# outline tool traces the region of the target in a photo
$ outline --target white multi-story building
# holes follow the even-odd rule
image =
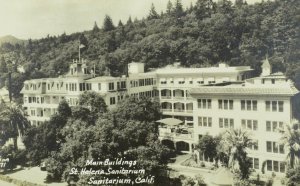
[[[106,76],[96,77],[88,73],[86,64],[82,61],[73,61],[68,74],[57,78],[36,79],[25,81],[24,86],[21,92],[24,96],[24,107],[27,111],[28,117],[32,124],[37,124],[49,119],[52,114],[56,113],[59,102],[64,99],[72,106],[77,105],[80,94],[86,91],[94,91],[99,93],[104,99],[109,108],[112,108],[127,95],[138,97],[142,96],[159,97],[164,118],[176,118],[182,121],[184,125],[173,127],[161,127],[159,137],[163,144],[171,144],[177,149],[192,152],[194,145],[198,143],[200,137],[207,133],[211,135],[217,135],[229,128],[243,128],[249,131],[256,143],[248,149],[249,154],[252,159],[254,169],[260,170],[264,161],[269,172],[285,172],[285,160],[287,151],[279,142],[280,135],[276,129],[290,123],[293,118],[293,99],[298,92],[282,73],[271,74],[271,66],[266,58],[262,66],[262,76],[251,78],[252,69],[248,66],[230,67],[222,62],[217,67],[201,68],[183,68],[176,64],[172,65],[149,72],[144,72],[144,63],[129,63],[127,76],[117,77]]]
[[[194,141],[198,141],[204,134],[217,135],[229,128],[241,128],[248,131],[254,143],[248,150],[249,155],[253,163],[252,165],[255,170],[259,172],[263,168],[263,164],[266,163],[266,172],[285,173],[286,167],[285,162],[288,149],[285,149],[284,145],[280,143],[281,134],[279,133],[279,129],[284,129],[285,126],[291,124],[293,119],[293,98],[299,92],[286,77],[281,73],[270,74],[270,69],[266,69],[262,71],[262,76],[245,80],[243,83],[233,83],[233,82],[210,86],[206,86],[199,88],[194,88],[190,90],[190,94],[195,98],[194,101],[195,108],[193,113],[194,121]],[[264,62],[263,66],[267,66]]]

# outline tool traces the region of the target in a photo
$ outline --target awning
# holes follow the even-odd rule
[[[157,122],[172,126],[178,125],[184,122],[178,119],[172,118],[164,118],[166,119],[162,119],[155,122]]]

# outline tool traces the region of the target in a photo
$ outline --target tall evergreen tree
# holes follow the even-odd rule
[[[121,20],[119,20],[118,26],[121,27],[123,26],[123,24]]]
[[[156,12],[154,4],[152,3],[150,11],[148,17],[148,19],[158,19],[159,17],[158,13]]]
[[[104,21],[103,24],[103,29],[105,32],[110,31],[115,29],[115,25],[114,27],[113,22],[110,16],[109,15],[105,15]]]
[[[167,14],[169,14],[170,15],[172,11],[173,7],[173,5],[171,1],[169,0],[167,4],[167,11],[166,9]]]
[[[210,17],[214,10],[215,5],[213,1],[211,0],[198,0],[196,3],[195,10],[196,8],[196,17],[201,20],[205,18],[206,18]]]
[[[132,24],[132,20],[130,15],[127,21],[128,26],[130,24]]]
[[[93,33],[99,32],[100,29],[99,28],[95,20],[94,26],[92,32],[93,30]]]
[[[181,0],[176,0],[173,10],[173,13],[172,13],[174,17],[178,18],[184,15],[183,5],[182,4]]]

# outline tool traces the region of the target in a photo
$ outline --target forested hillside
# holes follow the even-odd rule
[[[68,35],[64,33],[59,36],[48,36],[38,40],[29,39],[26,43],[20,44],[3,43],[0,49],[0,64],[1,86],[3,86],[8,72],[12,72],[12,76],[15,81],[14,90],[14,97],[19,97],[18,92],[22,86],[22,82],[26,79],[45,77],[54,77],[66,73],[69,64],[73,59],[78,57],[78,50],[79,42],[85,46],[82,50],[82,57],[86,59],[90,65],[96,64],[96,74],[101,75],[109,73],[114,76],[125,74],[126,64],[133,61],[145,63],[146,68],[154,68],[167,65],[178,59],[183,66],[192,66],[197,67],[214,65],[220,62],[225,62],[231,65],[249,65],[253,67],[256,73],[260,73],[261,60],[268,56],[270,62],[273,66],[273,71],[283,71],[300,85],[300,0],[283,0],[267,1],[249,6],[242,0],[237,0],[235,4],[228,0],[222,0],[216,3],[211,0],[198,0],[196,4],[191,6],[187,9],[182,8],[181,0],[169,1],[165,11],[161,13],[156,11],[154,6],[149,7],[149,17],[142,19],[133,19],[129,17],[127,23],[113,23],[108,14],[104,19],[104,24],[99,26],[93,24],[90,31]],[[26,70],[26,74],[18,74],[17,65],[23,65]]]

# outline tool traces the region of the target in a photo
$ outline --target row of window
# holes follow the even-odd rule
[[[266,111],[279,112],[283,112],[284,102],[282,101],[265,101],[266,109]],[[241,110],[253,111],[257,111],[257,100],[241,100]],[[223,100],[219,99],[218,102],[218,108],[220,109],[229,110],[233,110],[234,106],[233,105],[233,100]],[[210,99],[197,99],[198,104],[198,108],[207,109],[211,109],[212,107],[212,100]]]
[[[179,81],[178,80],[178,84],[186,84],[186,81],[182,81],[183,80]],[[213,80],[211,80],[207,82],[209,83],[207,84],[212,84],[217,82]],[[160,84],[167,84],[167,81],[165,80],[161,81],[160,80]],[[199,84],[204,84],[204,81],[196,81],[198,85]],[[193,84],[193,81],[187,81],[189,84]],[[173,84],[174,82],[175,81],[170,81],[170,84]]]
[[[286,162],[280,161],[267,160],[267,170],[270,171],[285,173],[286,166]]]
[[[147,79],[142,79],[134,80],[130,81],[130,87],[134,87],[147,86],[156,84],[156,81],[152,78],[145,78]]]
[[[242,119],[241,122],[241,128],[244,129],[255,131],[259,130],[258,129],[258,121],[249,119],[248,120],[244,119]],[[279,128],[283,128],[283,122],[273,121],[266,121],[266,131],[277,132],[278,127]],[[219,128],[234,128],[234,119],[232,118],[219,118]],[[204,118],[209,118],[211,117],[198,117],[199,123],[198,121],[198,126],[205,126],[202,121],[203,119]]]
[[[120,81],[122,82],[117,82],[117,90],[124,89],[126,89],[126,81]],[[115,84],[116,83],[112,82],[110,83],[109,84],[109,89],[110,91],[115,90]],[[101,90],[101,85],[102,84],[98,83],[98,90]]]
[[[28,103],[44,103],[44,97],[39,98],[41,97],[24,97],[24,101],[26,104],[28,100]]]
[[[219,118],[219,127],[222,128],[234,128],[234,120],[231,118]]]
[[[278,153],[283,154],[285,153],[284,149],[284,145],[280,144],[279,144],[276,142],[268,141],[266,142],[267,152]]]
[[[212,127],[212,117],[198,117],[198,125],[202,127],[202,126],[205,127]]]
[[[79,83],[79,91],[87,91],[93,89],[91,87],[91,83]]]
[[[248,120],[242,119],[241,122],[242,120],[241,125],[243,129],[246,129],[256,131],[258,128],[258,124],[257,120]]]

